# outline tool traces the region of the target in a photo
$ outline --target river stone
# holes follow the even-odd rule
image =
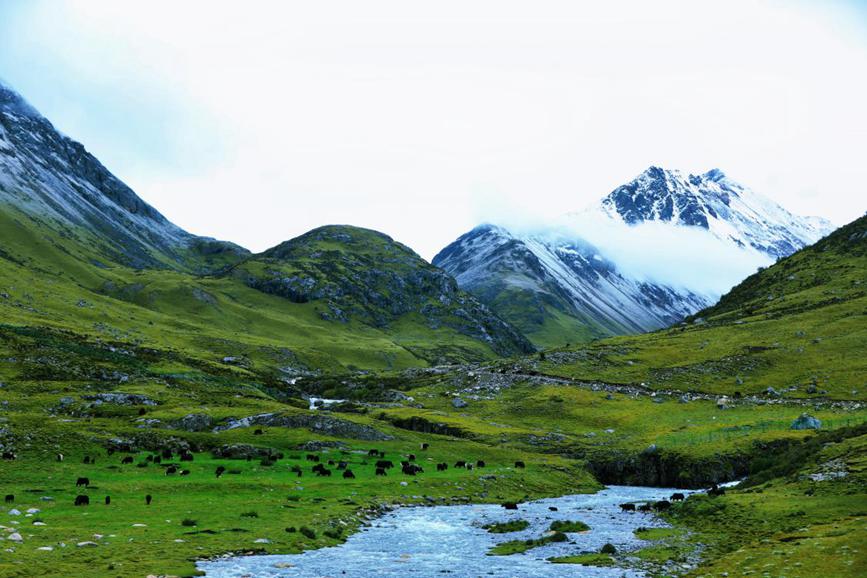
[[[821,421],[818,419],[806,413],[802,413],[791,425],[791,429],[796,430],[817,429],[821,429]]]

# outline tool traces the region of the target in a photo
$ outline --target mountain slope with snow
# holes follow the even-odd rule
[[[825,220],[794,216],[783,208],[731,180],[717,169],[697,176],[652,167],[631,182],[616,189],[595,206],[566,217],[565,224],[520,234],[492,225],[480,226],[457,239],[434,258],[433,263],[455,276],[461,286],[475,294],[502,317],[516,325],[539,346],[548,346],[612,335],[643,332],[668,326],[715,302],[719,295],[753,270],[814,242],[832,229]],[[702,271],[675,275],[676,269],[697,269],[696,262],[708,268],[725,268],[709,259],[742,260],[732,269],[740,276],[710,285],[688,279],[702,277]],[[658,243],[647,235],[667,238]],[[613,236],[618,240],[616,249],[610,242]]]
[[[70,246],[77,242],[90,260],[106,261],[138,268],[174,268],[184,270],[208,269],[209,263],[235,260],[249,253],[236,245],[193,235],[173,224],[110,172],[79,143],[65,136],[12,89],[0,82],[0,205],[24,219],[54,230],[62,231]]]
[[[719,239],[744,247],[750,247],[775,259],[787,256],[800,249],[819,240],[834,229],[830,222],[820,218],[796,216],[771,200],[732,180],[717,168],[700,175],[683,175],[680,171],[651,167],[634,180],[616,189],[590,210],[600,211],[611,218],[632,225],[652,221],[703,228]]]

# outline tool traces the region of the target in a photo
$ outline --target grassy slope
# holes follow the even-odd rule
[[[814,245],[747,279],[721,300],[720,304],[696,315],[691,323],[651,334],[610,339],[579,350],[563,350],[550,354],[540,369],[547,373],[581,379],[625,383],[644,383],[651,387],[707,391],[721,394],[760,393],[770,386],[792,398],[810,397],[808,390],[812,384],[820,395],[835,399],[867,399],[867,359],[863,354],[867,341],[867,276],[867,218],[861,218]]]
[[[717,576],[724,572],[734,575],[761,574],[775,576],[804,577],[822,576],[849,577],[863,576],[867,565],[867,440],[862,427],[861,434],[851,438],[833,440],[831,436],[806,457],[802,454],[782,453],[773,460],[789,472],[741,490],[731,491],[719,498],[693,497],[673,511],[672,519],[693,529],[695,540],[709,545],[705,563],[690,574],[694,576]],[[847,472],[845,477],[815,481],[808,476],[827,471]]]
[[[489,345],[445,327],[431,330],[422,320],[407,314],[388,327],[377,328],[352,318],[349,323],[323,320],[319,302],[296,303],[254,290],[232,277],[198,277],[171,270],[135,271],[117,266],[99,267],[91,263],[106,263],[104,256],[90,251],[88,245],[61,238],[53,227],[29,219],[25,214],[0,209],[0,294],[0,318],[6,324],[56,327],[91,336],[141,343],[157,349],[176,349],[211,362],[226,356],[248,356],[256,369],[273,372],[279,366],[289,365],[336,371],[360,369],[395,369],[423,365],[436,358],[456,360],[494,358]],[[292,350],[292,363],[275,361],[270,351]]]

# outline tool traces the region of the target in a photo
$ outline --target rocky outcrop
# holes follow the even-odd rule
[[[213,450],[212,454],[215,458],[222,459],[246,459],[279,457],[282,454],[271,448],[263,448],[254,446],[247,444],[232,444],[221,446]]]
[[[289,414],[265,413],[231,420],[212,429],[216,433],[239,428],[255,426],[264,426],[290,428],[304,428],[316,433],[334,437],[354,439],[369,441],[386,441],[394,438],[389,435],[385,434],[369,426],[320,414]]]
[[[172,423],[170,427],[190,432],[199,432],[206,431],[212,428],[214,421],[212,417],[206,414],[189,414]]]
[[[390,423],[396,427],[411,431],[456,437],[461,438],[468,438],[472,437],[470,433],[460,428],[443,423],[433,422],[418,416],[413,416],[409,418],[389,418]]]
[[[86,395],[81,395],[82,399],[93,402],[92,405],[98,405],[103,403],[128,406],[138,405],[155,406],[159,403],[144,395],[118,392],[112,392],[108,393],[102,393]]]
[[[637,453],[616,452],[594,455],[587,458],[589,469],[601,483],[608,484],[687,488],[703,488],[715,483],[721,483],[744,477],[748,472],[749,456],[737,454],[702,458],[695,458],[676,452],[661,450],[654,445],[641,452]]]

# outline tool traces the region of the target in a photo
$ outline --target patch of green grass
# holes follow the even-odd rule
[[[557,564],[575,564],[587,566],[597,566],[602,567],[613,566],[618,563],[613,557],[607,554],[593,553],[586,553],[577,555],[557,557],[552,557],[547,559],[549,562]]]
[[[483,526],[482,527],[491,533],[509,533],[521,531],[529,527],[529,523],[525,520],[512,520],[512,521],[488,524]]]
[[[576,533],[589,531],[590,527],[586,524],[580,521],[553,521],[549,528],[551,531],[567,533]]]
[[[532,549],[556,542],[563,542],[568,540],[567,536],[561,532],[553,532],[548,535],[535,539],[509,541],[498,544],[488,551],[488,555],[495,556],[503,556],[522,553],[526,552]]]
[[[673,528],[639,528],[634,531],[635,536],[643,540],[662,540],[681,536],[683,533],[683,529]]]

